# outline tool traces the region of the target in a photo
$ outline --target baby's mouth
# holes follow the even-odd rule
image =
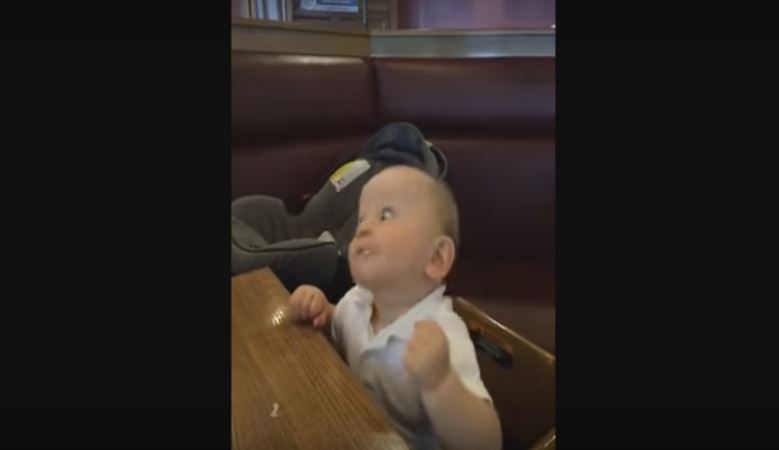
[[[356,253],[357,256],[369,256],[373,254],[374,253],[371,249],[364,247],[358,247]]]

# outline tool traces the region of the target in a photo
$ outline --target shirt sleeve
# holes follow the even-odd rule
[[[349,303],[353,302],[358,297],[358,287],[354,286],[348,291],[346,293],[336,305],[334,309],[333,318],[331,322],[331,333],[333,341],[339,350],[342,345],[343,336],[344,318],[345,312],[348,307]]]
[[[476,351],[465,324],[460,317],[453,314],[442,321],[441,325],[448,340],[451,366],[460,378],[464,386],[472,393],[478,397],[492,402],[492,399],[483,382],[480,375],[480,371],[476,355]]]

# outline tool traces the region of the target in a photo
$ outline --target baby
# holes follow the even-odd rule
[[[481,379],[474,348],[463,320],[453,311],[451,298],[444,296],[444,281],[454,262],[459,240],[459,228],[457,208],[453,196],[445,184],[422,171],[408,166],[393,166],[378,173],[364,187],[360,198],[357,230],[349,248],[350,271],[356,284],[336,306],[331,305],[319,288],[302,285],[291,294],[290,315],[293,320],[311,322],[314,327],[329,329],[335,346],[345,358],[351,370],[366,386],[412,448],[491,449],[501,447],[500,423],[490,396]]]

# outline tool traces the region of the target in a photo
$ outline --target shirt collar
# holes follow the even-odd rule
[[[386,345],[389,338],[393,336],[405,340],[409,340],[413,333],[415,321],[430,319],[444,299],[444,293],[446,290],[446,285],[442,284],[432,291],[424,298],[398,318],[392,323],[383,328],[372,340],[370,347],[378,347]],[[357,299],[356,303],[363,309],[363,316],[365,319],[365,325],[370,328],[370,318],[372,313],[373,299],[373,294],[368,290],[357,285]]]

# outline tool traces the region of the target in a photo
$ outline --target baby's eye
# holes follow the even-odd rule
[[[388,207],[384,207],[381,212],[381,220],[383,221],[388,219],[394,216],[394,211],[393,209]]]

